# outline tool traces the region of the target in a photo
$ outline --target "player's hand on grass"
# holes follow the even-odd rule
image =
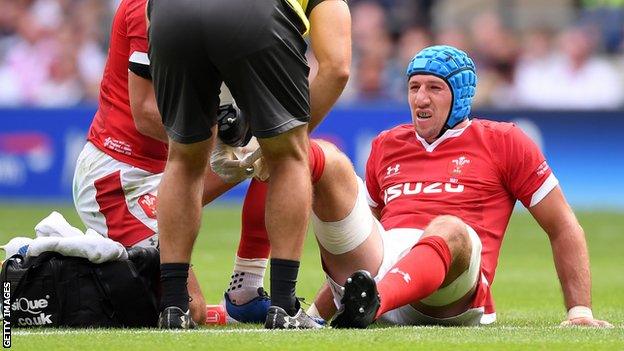
[[[582,306],[578,305],[571,308],[568,312],[568,318],[560,324],[565,327],[579,326],[586,327],[607,328],[611,328],[614,326],[606,321],[596,319],[593,317],[593,313],[590,307]]]
[[[612,324],[606,321],[587,317],[581,317],[579,318],[569,319],[562,322],[561,326],[565,327],[569,327],[578,326],[585,327],[608,328],[613,328]]]
[[[202,296],[201,298],[197,296],[189,301],[189,307],[191,314],[192,319],[199,325],[206,324],[206,302]]]

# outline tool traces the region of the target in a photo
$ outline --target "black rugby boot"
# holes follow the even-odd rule
[[[196,323],[192,319],[190,315],[190,311],[185,312],[177,306],[171,306],[164,309],[160,314],[158,320],[158,327],[161,329],[192,329],[196,328]]]
[[[347,280],[344,287],[344,295],[341,300],[342,306],[339,310],[334,318],[331,322],[331,326],[335,328],[365,328],[374,322],[376,314],[380,306],[380,298],[378,294],[375,281],[368,271],[364,270],[360,270],[353,273]]]
[[[324,327],[315,321],[312,317],[308,316],[301,307],[294,316],[290,316],[285,310],[277,306],[271,306],[268,310],[265,325],[265,329],[319,329]]]

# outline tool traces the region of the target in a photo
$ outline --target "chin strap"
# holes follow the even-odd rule
[[[449,128],[447,124],[448,120],[448,117],[443,127],[440,132],[436,138],[436,139],[441,137],[447,130],[451,129],[464,122],[465,121],[471,119],[469,117],[465,118],[460,121],[453,126]]]
[[[452,105],[451,107],[451,111],[449,111],[449,114],[448,114],[444,124],[440,132],[437,136],[436,139],[441,137],[448,129],[451,129],[448,126],[448,122],[450,118],[452,111]],[[458,124],[461,123],[460,121]],[[450,88],[450,85],[449,86]]]
[[[437,134],[436,139],[440,138],[449,128],[445,124],[438,135]]]

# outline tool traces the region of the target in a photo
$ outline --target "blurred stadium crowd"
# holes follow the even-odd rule
[[[340,100],[342,104],[390,103],[404,100],[406,87],[403,71],[413,54],[426,45],[445,43],[467,50],[475,58],[480,79],[475,105],[479,107],[545,109],[616,109],[624,107],[624,0],[349,0],[353,19],[353,62],[350,82]],[[112,16],[120,0],[0,0],[0,106],[29,106],[62,107],[96,102],[105,59]],[[313,57],[309,57],[313,75],[315,64]]]

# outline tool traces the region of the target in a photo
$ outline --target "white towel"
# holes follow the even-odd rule
[[[60,213],[53,212],[36,225],[35,230],[37,237],[34,239],[19,237],[11,239],[6,245],[2,246],[9,258],[20,250],[23,255],[26,246],[25,257],[37,256],[44,252],[49,251],[60,253],[65,256],[80,257],[85,258],[92,262],[97,264],[110,261],[128,258],[127,251],[123,245],[99,234],[91,229],[87,230],[86,235],[78,229],[70,225]]]
[[[88,259],[89,261],[97,264],[109,261],[124,259],[128,258],[127,252],[123,245],[108,238],[105,238],[93,231],[88,235],[83,235],[79,236],[62,238],[58,237],[41,237],[34,240],[29,246],[26,257],[37,256],[44,252],[51,251],[59,253],[65,256],[80,257]]]
[[[33,242],[33,238],[21,237],[15,237],[10,240],[6,245],[0,246],[5,252],[5,259],[6,259],[20,252],[24,256],[28,246]]]
[[[62,215],[55,211],[38,223],[35,228],[36,237],[67,237],[82,236],[84,235],[82,231],[70,225]]]

